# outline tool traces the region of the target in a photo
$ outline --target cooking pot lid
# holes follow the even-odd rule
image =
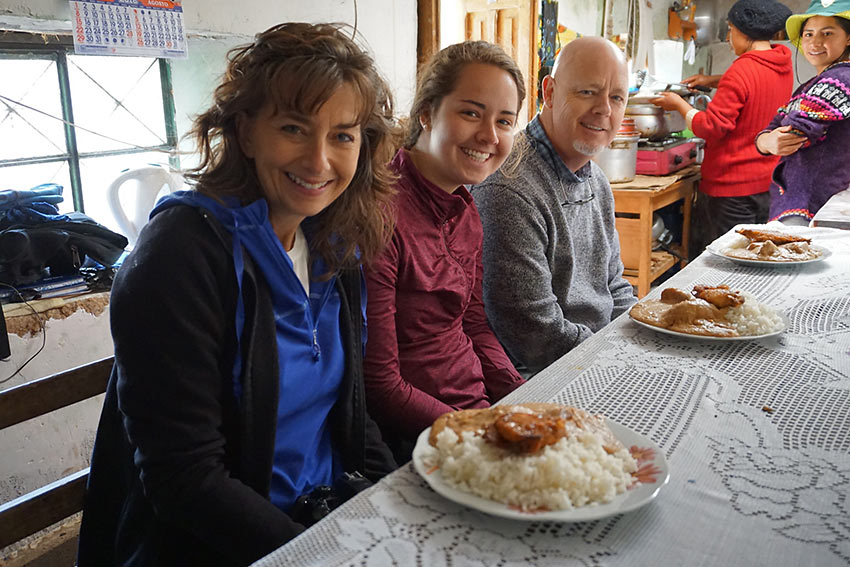
[[[647,91],[639,91],[634,94],[629,96],[627,105],[644,104],[652,104],[650,101],[653,99],[658,97],[658,93]]]

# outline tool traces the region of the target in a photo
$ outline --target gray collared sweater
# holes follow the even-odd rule
[[[609,183],[598,166],[592,161],[577,171],[574,182],[559,179],[537,150],[526,151],[517,171],[508,177],[500,170],[474,188],[472,193],[481,217],[484,231],[483,252],[483,296],[489,322],[510,356],[532,373],[546,367],[628,309],[635,301],[632,286],[623,278],[618,235],[615,228],[613,195]]]

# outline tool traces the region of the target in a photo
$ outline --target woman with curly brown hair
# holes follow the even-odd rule
[[[392,99],[371,58],[338,25],[293,23],[276,26],[258,35],[253,43],[230,52],[228,68],[210,109],[198,117],[193,130],[202,160],[189,176],[196,188],[161,199],[116,278],[110,302],[115,364],[97,434],[79,544],[78,565],[246,565],[285,543],[341,499],[392,470],[396,465],[365,410],[362,372],[364,296],[360,264],[375,257],[391,233],[392,178],[385,167],[392,125]]]

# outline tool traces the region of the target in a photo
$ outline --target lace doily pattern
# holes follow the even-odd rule
[[[353,499],[305,533],[256,564],[265,567],[299,565],[483,567],[492,565],[593,566],[696,565],[847,566],[850,562],[850,304],[850,231],[807,229],[819,246],[828,247],[833,255],[823,263],[775,268],[742,266],[705,253],[664,285],[686,288],[695,284],[724,284],[747,291],[784,314],[788,327],[780,336],[754,341],[705,341],[670,336],[639,327],[624,315],[508,396],[503,402],[554,401],[600,413],[659,444],[670,462],[671,480],[652,503],[627,514],[585,523],[520,522],[488,516],[449,501],[433,492],[409,464]]]

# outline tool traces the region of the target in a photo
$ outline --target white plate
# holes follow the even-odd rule
[[[568,510],[542,511],[525,511],[457,489],[444,482],[438,469],[429,472],[423,461],[423,454],[427,445],[431,427],[420,433],[412,457],[414,467],[435,492],[450,500],[488,514],[505,518],[528,521],[578,522],[595,520],[630,511],[649,503],[669,480],[669,467],[663,452],[649,439],[609,419],[605,421],[615,435],[626,447],[644,449],[648,458],[638,459],[640,470],[651,472],[651,481],[637,484],[608,503],[584,506]]]
[[[712,341],[745,341],[762,339],[776,336],[785,331],[788,326],[788,321],[784,314],[780,313],[784,323],[782,328],[773,332],[760,335],[735,336],[727,337],[701,335],[685,333],[670,330],[665,328],[652,325],[636,319],[629,312],[629,317],[634,323],[651,330],[661,333],[685,338]]]
[[[811,259],[798,261],[788,261],[784,262],[774,261],[760,260],[731,257],[724,254],[719,250],[709,245],[706,250],[714,255],[739,264],[753,266],[779,268],[796,266],[819,262],[824,260],[832,254],[831,250],[814,246],[812,248],[821,252],[820,256]]]

